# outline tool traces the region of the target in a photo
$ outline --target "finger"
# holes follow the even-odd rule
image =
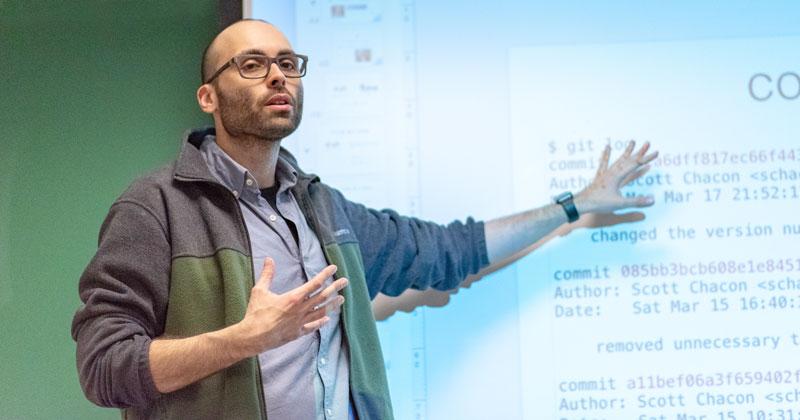
[[[642,165],[645,165],[654,160],[658,156],[658,152],[649,155],[645,155],[651,145],[647,141],[633,157],[633,159],[626,159],[620,158],[617,162],[621,162],[618,167],[622,176],[622,179],[619,185],[627,185],[632,180],[637,178],[643,174],[636,172]],[[626,154],[628,153],[628,149],[626,149]]]
[[[643,157],[638,161],[642,164],[647,164],[651,162],[657,158],[659,154],[658,151],[654,152],[649,155]]]
[[[344,288],[349,282],[349,280],[345,278],[340,278],[335,281],[330,285],[320,292],[316,294],[310,299],[307,302],[306,306],[311,307],[315,307],[319,306],[324,302]]]
[[[623,154],[626,157],[632,156],[631,155],[635,147],[635,141],[633,140],[631,140],[625,150]]]
[[[647,172],[648,172],[651,167],[650,165],[646,165],[641,167],[635,171],[629,174],[621,181],[620,186],[624,186],[629,184],[642,176]]]
[[[653,205],[655,201],[653,195],[646,195],[644,196],[640,195],[626,199],[627,207],[648,207]]]
[[[304,324],[301,330],[302,334],[308,334],[317,330],[331,319],[326,316],[320,319]]]
[[[340,295],[338,295],[323,304],[317,306],[310,312],[304,316],[303,321],[306,323],[311,322],[338,310],[344,302],[345,298]]]
[[[647,154],[647,150],[650,149],[650,142],[648,141],[646,141],[642,146],[636,154],[636,158],[640,158],[645,155],[646,152]]]
[[[644,157],[644,156],[650,148],[650,142],[646,141],[639,150],[636,154],[636,163],[637,163],[641,165],[643,161]]]
[[[623,213],[591,213],[587,219],[588,224],[585,226],[591,228],[604,227],[608,227],[620,224],[641,221],[645,219],[645,215],[643,212],[635,211]]]
[[[332,276],[336,272],[337,268],[335,265],[329,265],[307,282],[291,291],[290,293],[294,293],[304,301],[308,299],[321,288],[325,280]]]
[[[271,258],[267,257],[264,261],[263,267],[258,281],[255,287],[260,287],[266,290],[270,288],[274,274],[274,262]]]
[[[628,144],[622,155],[617,158],[611,165],[612,171],[617,172],[622,176],[632,170],[637,164],[634,159],[630,159],[632,153],[635,146],[635,141],[631,140]]]
[[[597,175],[601,175],[603,173],[608,169],[608,165],[609,161],[611,148],[610,145],[606,145],[600,159],[598,168]]]

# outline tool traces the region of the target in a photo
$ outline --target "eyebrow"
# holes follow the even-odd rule
[[[252,49],[247,49],[238,53],[237,55],[251,54],[258,55],[268,56],[268,54],[264,51],[260,49],[254,48],[250,48]],[[291,54],[295,54],[295,52],[291,49],[282,49],[280,50],[279,50],[277,55]]]

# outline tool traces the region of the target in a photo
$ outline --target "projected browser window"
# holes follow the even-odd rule
[[[787,2],[730,2],[725,5],[680,1],[667,5],[636,2],[422,2],[408,1],[267,1],[250,3],[251,16],[272,21],[286,32],[297,51],[310,55],[302,128],[283,144],[295,153],[302,166],[355,201],[439,222],[470,216],[485,219],[542,205],[562,191],[578,191],[591,181],[602,148],[609,143],[618,154],[629,140],[650,141],[662,153],[649,173],[624,192],[654,194],[657,205],[644,211],[644,221],[584,218],[593,228],[562,229],[530,255],[452,294],[416,294],[402,304],[375,310],[388,316],[379,326],[396,416],[402,419],[800,419],[800,236],[800,30],[790,16],[800,16],[800,6]]]

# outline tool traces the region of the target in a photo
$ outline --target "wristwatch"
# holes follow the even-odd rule
[[[563,192],[554,198],[555,203],[560,204],[566,213],[569,223],[577,221],[580,217],[573,200],[573,196],[571,192]]]

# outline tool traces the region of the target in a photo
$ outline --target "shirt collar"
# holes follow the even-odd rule
[[[257,198],[260,194],[260,187],[255,179],[246,168],[235,161],[217,145],[214,134],[207,134],[200,145],[199,150],[206,164],[211,172],[219,182],[230,190],[236,197],[249,198]],[[279,156],[276,167],[276,180],[279,184],[279,194],[297,183],[298,175],[296,169]]]

